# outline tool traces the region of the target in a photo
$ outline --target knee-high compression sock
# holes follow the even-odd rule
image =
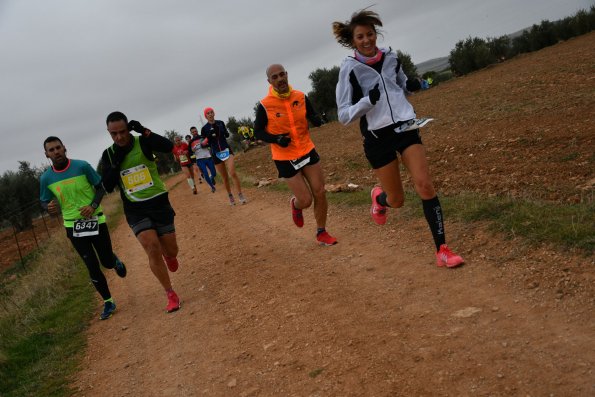
[[[194,189],[195,188],[195,184],[193,179],[191,178],[187,178],[187,182],[191,189]]]
[[[376,202],[382,206],[386,207],[390,207],[390,206],[387,202],[387,195],[384,191],[376,197]]]
[[[424,214],[431,231],[436,247],[437,251],[439,250],[440,246],[446,242],[443,222],[443,218],[441,206],[437,196],[433,198],[428,200],[422,200]]]

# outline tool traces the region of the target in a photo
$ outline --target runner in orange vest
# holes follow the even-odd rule
[[[317,240],[319,244],[329,246],[337,243],[337,239],[331,236],[326,230],[327,210],[328,206],[324,184],[324,178],[319,156],[311,139],[308,124],[308,119],[316,126],[320,126],[322,121],[303,92],[295,90],[289,85],[287,73],[282,65],[274,64],[266,69],[267,80],[270,84],[268,95],[260,101],[257,107],[255,123],[255,134],[257,138],[271,144],[272,158],[278,170],[278,178],[284,178],[293,195],[290,200],[293,222],[299,227],[303,227],[304,222],[302,210],[309,207],[313,203],[317,229]]]

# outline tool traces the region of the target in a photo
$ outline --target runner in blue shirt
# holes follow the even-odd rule
[[[97,291],[104,300],[104,309],[100,316],[101,320],[109,319],[115,310],[116,306],[109,290],[106,278],[100,268],[99,263],[106,268],[115,270],[118,276],[126,277],[126,267],[113,252],[110,236],[106,223],[106,218],[100,205],[102,199],[105,193],[99,174],[86,161],[70,159],[66,157],[66,149],[59,137],[51,136],[44,141],[45,156],[51,160],[52,166],[41,175],[40,182],[40,199],[43,207],[51,214],[62,213],[67,236],[87,267],[91,280]]]

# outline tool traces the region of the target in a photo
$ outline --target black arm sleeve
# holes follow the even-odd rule
[[[415,78],[416,79],[408,79],[406,82],[406,87],[407,91],[412,92],[419,91],[417,90],[421,89],[421,83],[419,79]]]
[[[305,96],[306,110],[306,118],[316,127],[318,127],[322,125],[322,121],[319,115],[314,108],[309,100],[307,96]]]
[[[229,138],[230,134],[224,122],[221,122],[220,125],[223,130],[222,133],[223,134],[225,138]]]
[[[204,126],[200,129],[199,134],[201,138],[208,138],[208,134],[205,128],[205,126]]]
[[[106,193],[106,191],[102,183],[98,183],[100,184],[95,185],[95,195],[92,201],[92,203],[98,204],[96,205],[99,206],[103,198]]]
[[[109,148],[102,153],[101,164],[102,184],[106,191],[111,193],[114,189],[118,183],[119,179],[119,165],[113,166],[108,153]]]
[[[262,104],[259,103],[257,108],[254,125],[254,134],[256,138],[265,142],[272,143],[277,143],[277,136],[269,133],[265,130],[268,123],[268,119],[266,111]]]

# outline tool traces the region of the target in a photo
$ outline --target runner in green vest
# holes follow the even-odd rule
[[[118,276],[125,277],[127,271],[125,266],[113,252],[109,232],[105,222],[107,221],[100,203],[105,193],[99,174],[86,161],[70,159],[66,156],[66,149],[59,137],[51,136],[44,141],[45,156],[52,161],[52,167],[48,168],[40,177],[40,200],[43,207],[52,215],[62,213],[67,236],[87,267],[92,283],[104,301],[104,309],[100,316],[101,321],[107,319],[112,315],[116,308],[105,277],[100,268],[99,263],[106,268],[115,270]]]
[[[138,121],[129,121],[122,112],[113,112],[108,115],[106,122],[108,131],[114,143],[102,153],[101,168],[103,172],[103,185],[109,193],[118,185],[127,222],[147,254],[151,270],[166,292],[168,302],[165,310],[169,313],[180,309],[180,301],[172,286],[168,271],[175,272],[178,268],[178,250],[174,222],[175,213],[169,202],[167,190],[158,173],[152,152],[171,153],[173,146],[172,142],[142,126]],[[139,132],[141,136],[132,136],[131,131]]]

